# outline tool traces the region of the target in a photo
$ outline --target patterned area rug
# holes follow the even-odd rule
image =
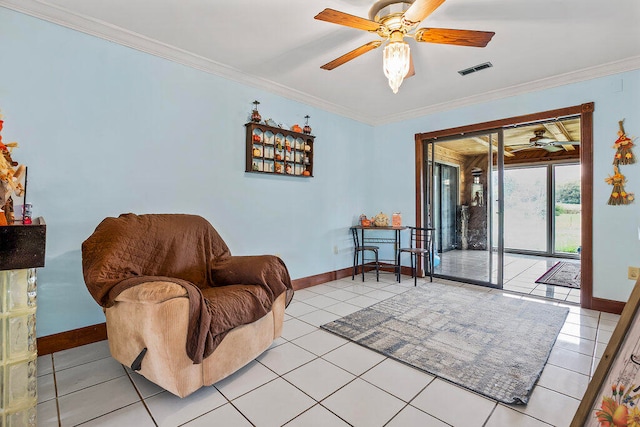
[[[580,264],[575,262],[561,262],[556,263],[555,265],[534,282],[537,283],[561,286],[580,289],[580,272],[581,274]]]
[[[525,404],[544,366],[569,310],[561,307],[460,287],[428,283],[322,326],[322,328],[383,354],[501,402]]]

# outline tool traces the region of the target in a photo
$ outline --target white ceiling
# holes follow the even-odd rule
[[[321,70],[320,66],[369,41],[379,39],[376,34],[315,20],[314,16],[327,7],[366,18],[374,0],[46,0],[0,0],[0,5],[64,25],[257,87],[371,124],[385,123],[470,104],[629,70],[640,68],[640,0],[448,0],[419,26],[494,31],[495,35],[486,48],[479,48],[410,42],[417,75],[406,80],[394,96],[382,72],[382,48],[376,49],[331,71]],[[489,61],[494,67],[463,77],[456,71]]]

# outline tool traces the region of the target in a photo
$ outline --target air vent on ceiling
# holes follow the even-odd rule
[[[469,68],[458,71],[459,74],[463,76],[488,68],[492,67],[492,65],[490,62],[486,62]]]

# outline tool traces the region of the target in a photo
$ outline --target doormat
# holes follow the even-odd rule
[[[571,262],[565,262],[562,261],[558,262],[534,282],[536,283],[560,286],[579,289],[580,287],[580,276],[581,268],[579,263]]]
[[[533,388],[545,365],[551,350],[568,314],[568,308],[505,296],[500,294],[435,283],[412,289],[320,327],[387,356],[501,402],[507,403],[526,404]]]

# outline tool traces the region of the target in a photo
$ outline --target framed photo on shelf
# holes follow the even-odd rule
[[[573,419],[570,427],[593,427],[627,425],[640,425],[640,314],[638,310],[640,303],[640,280],[638,280],[622,312],[619,320]]]

